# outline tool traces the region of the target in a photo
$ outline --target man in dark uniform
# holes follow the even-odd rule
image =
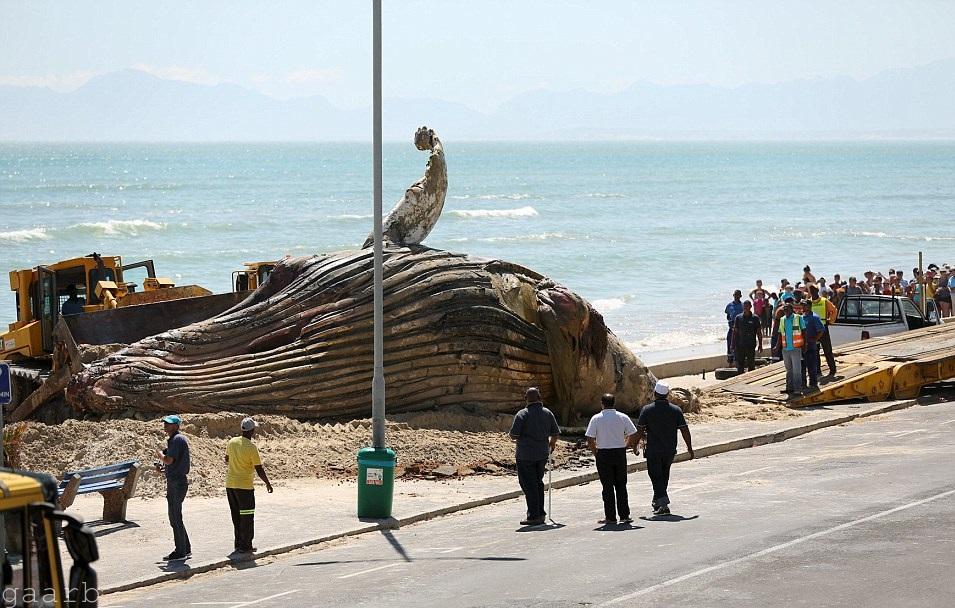
[[[550,452],[555,448],[559,433],[559,428],[554,414],[542,404],[539,389],[530,387],[525,393],[526,407],[515,415],[510,432],[510,437],[516,441],[516,460],[519,483],[524,493],[527,506],[527,517],[519,523],[523,525],[541,525],[545,523],[543,478]]]
[[[751,301],[744,301],[743,306],[743,312],[735,317],[733,328],[737,371],[741,374],[746,370],[751,371],[755,370],[755,356],[758,342],[758,350],[762,352],[762,325],[759,317],[753,314]]]
[[[680,429],[690,457],[694,457],[690,433],[682,410],[668,401],[669,385],[659,380],[654,389],[654,402],[643,407],[638,418],[634,454],[639,455],[639,444],[646,437],[646,447],[644,452],[647,462],[647,469],[654,491],[652,503],[654,515],[669,515],[670,511],[668,506],[670,502],[667,493],[670,468],[676,454],[677,444],[676,431]]]

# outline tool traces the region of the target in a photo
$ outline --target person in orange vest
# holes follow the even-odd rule
[[[793,394],[800,393],[803,388],[802,381],[803,377],[802,368],[803,351],[805,347],[803,332],[805,326],[801,315],[794,313],[794,307],[790,300],[784,305],[784,315],[779,322],[780,345],[786,370],[786,394]]]

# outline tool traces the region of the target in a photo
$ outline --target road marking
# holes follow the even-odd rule
[[[751,470],[733,474],[730,476],[741,476],[746,475],[765,470],[772,468],[771,466],[767,466],[763,467]]]
[[[296,589],[257,599],[243,602],[195,602],[190,605],[228,605],[232,608],[240,608],[264,602],[273,599],[301,591]]]
[[[610,600],[599,605],[608,606],[626,602],[643,595],[719,570],[733,566],[765,556],[814,539],[847,529],[905,510],[953,495],[955,490],[949,490],[921,500],[913,502],[845,523],[783,543],[731,560],[710,566]]]
[[[378,571],[406,564],[403,562],[399,562],[385,565],[349,574],[338,577],[340,579],[347,579],[353,577]]]

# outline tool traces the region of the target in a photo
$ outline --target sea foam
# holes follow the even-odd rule
[[[16,230],[7,232],[0,232],[0,241],[14,243],[21,243],[39,240],[48,240],[52,237],[48,233],[47,229],[42,227],[38,227],[31,229]]]
[[[531,205],[519,208],[513,209],[463,210],[453,210],[449,213],[455,217],[472,219],[495,218],[523,218],[536,217],[540,214]]]
[[[81,223],[70,226],[69,229],[74,230],[87,231],[93,234],[101,236],[137,236],[143,232],[155,230],[156,231],[165,229],[167,224],[163,223],[159,223],[147,220],[135,219],[137,220],[110,220],[103,222],[97,222]]]

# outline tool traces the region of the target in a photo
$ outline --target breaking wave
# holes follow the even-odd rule
[[[593,300],[591,303],[598,312],[604,313],[622,308],[626,305],[626,300],[623,298],[608,298],[604,299]]]
[[[460,237],[447,239],[448,242],[455,243],[477,242],[494,243],[525,242],[541,242],[557,240],[566,241],[580,240],[580,238],[562,233],[558,232],[552,233],[545,233],[510,236],[480,237]]]
[[[47,240],[51,238],[46,228],[40,227],[36,228],[10,231],[6,232],[0,232],[0,241],[12,243],[21,243],[40,240]]]
[[[474,195],[455,195],[448,197],[455,200],[523,200],[532,198],[531,194],[521,193],[513,193],[511,194],[496,194]],[[532,197],[535,198],[541,198],[539,197]]]
[[[103,222],[98,222],[82,223],[69,226],[69,229],[87,231],[92,234],[99,236],[137,236],[141,233],[149,231],[156,231],[165,229],[168,224],[144,220],[111,220]]]
[[[493,218],[523,218],[536,217],[540,214],[531,205],[514,209],[502,209],[498,210],[494,209],[484,210],[454,210],[449,213],[454,216],[460,218],[474,219]]]
[[[374,216],[371,214],[342,214],[338,215],[332,215],[326,216],[326,219],[331,220],[341,220],[345,221],[356,220],[363,220],[372,219]]]

